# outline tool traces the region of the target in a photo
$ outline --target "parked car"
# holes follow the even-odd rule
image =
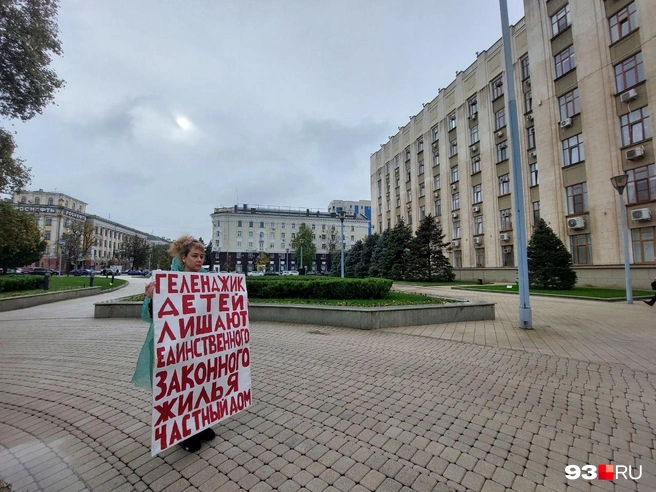
[[[39,267],[34,267],[29,272],[30,274],[35,275],[44,275],[47,273],[49,273],[49,270],[45,268]]]
[[[60,271],[55,269],[50,269],[51,276],[52,275],[60,275]]]
[[[299,274],[299,272],[297,271],[283,271],[282,274],[284,276],[298,276]]]
[[[264,272],[258,271],[252,271],[247,273],[248,276],[264,276]]]
[[[127,271],[127,275],[143,275],[143,271],[134,269],[133,270],[129,270]]]
[[[83,276],[90,275],[90,270],[86,269],[75,269],[68,272],[72,275],[77,276]]]

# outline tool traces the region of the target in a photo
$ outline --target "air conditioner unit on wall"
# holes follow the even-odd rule
[[[470,120],[476,120],[477,118],[477,113],[475,113],[471,114],[468,118]]]
[[[478,245],[482,244],[483,240],[483,238],[481,237],[474,237],[473,242],[474,240],[474,244]]]
[[[527,119],[531,121],[534,119],[533,113],[529,113],[527,116]]]
[[[573,229],[583,229],[586,227],[585,218],[583,217],[575,217],[567,219],[567,224],[568,228]]]
[[[635,160],[639,159],[643,157],[645,152],[644,146],[640,146],[629,150],[626,153],[626,158],[629,160]]]
[[[496,133],[496,137],[499,138],[503,137],[504,136],[504,132],[502,131],[497,131]]]
[[[412,209],[411,208],[411,203],[407,203],[406,205],[408,210]]]
[[[506,246],[504,247],[503,248],[503,253],[504,253],[508,254],[513,252],[512,246]]]
[[[530,153],[530,157],[532,158],[536,158],[537,157],[537,153],[535,151],[531,151]]]
[[[460,241],[456,239],[457,240],[453,240],[452,243],[453,247],[456,248],[460,247]]]
[[[457,184],[452,184],[451,187],[452,190],[457,190]]]
[[[439,197],[439,191],[434,191],[433,194],[434,197],[437,198]]]
[[[623,103],[627,103],[637,98],[638,94],[636,89],[630,89],[620,95],[620,101]]]
[[[478,150],[476,145],[474,145],[470,148],[471,152],[476,152]]]
[[[561,129],[567,128],[572,126],[572,119],[570,118],[566,118],[562,120],[561,120],[559,124]]]
[[[478,213],[480,210],[481,209],[477,206],[474,206],[472,209],[474,213]]]
[[[650,208],[642,208],[640,209],[635,209],[631,211],[631,217],[633,221],[646,221],[651,220],[652,216]]]
[[[452,218],[456,218],[458,217],[458,213],[457,212],[453,212],[451,215],[452,215]]]
[[[507,233],[501,233],[500,236],[500,240],[503,241],[509,241],[510,239],[510,235]]]

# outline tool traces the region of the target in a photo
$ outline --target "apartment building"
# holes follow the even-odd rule
[[[524,207],[528,236],[539,218],[544,218],[571,251],[581,284],[623,285],[622,213],[628,214],[632,275],[636,284],[647,286],[656,274],[655,250],[656,218],[656,167],[654,160],[652,109],[656,92],[656,2],[648,0],[525,0],[525,17],[510,29],[519,124]],[[453,82],[439,93],[371,155],[372,220],[376,232],[392,227],[401,219],[416,229],[418,222],[429,212],[437,217],[450,244],[450,259],[460,277],[515,281],[516,255],[513,231],[514,212],[508,119],[502,40],[478,54],[474,63],[458,74]],[[621,211],[619,196],[611,184],[611,177],[627,173],[626,208]]]
[[[212,214],[212,247],[221,270],[225,270],[245,273],[256,270],[256,260],[261,253],[265,253],[269,258],[269,266],[267,270],[271,272],[296,271],[300,266],[292,244],[302,223],[312,230],[316,248],[316,254],[312,265],[304,265],[309,271],[326,272],[331,269],[331,253],[340,250],[339,238],[341,226],[340,213],[306,209],[295,209],[284,207],[265,207],[243,204],[230,207],[216,208]],[[368,235],[369,219],[360,213],[348,213],[344,210],[343,224],[344,228],[344,249],[348,249],[357,241],[363,239]]]
[[[371,217],[371,200],[348,201],[340,200],[332,200],[328,207],[328,212],[333,212],[338,214],[343,210],[349,215],[357,214],[358,215],[363,215],[369,219],[369,224],[368,235],[370,235],[372,231]]]

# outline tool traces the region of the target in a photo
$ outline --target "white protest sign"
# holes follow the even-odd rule
[[[250,365],[248,303],[244,274],[219,274],[155,271],[153,277],[155,284],[153,299],[154,346],[152,436],[152,456],[250,406],[252,402]]]

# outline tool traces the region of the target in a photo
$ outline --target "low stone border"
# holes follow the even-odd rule
[[[66,300],[85,297],[107,293],[121,289],[129,284],[126,282],[120,286],[103,291],[101,286],[88,287],[84,288],[66,290],[29,295],[12,297],[0,299],[0,312],[22,309],[44,304]]]
[[[259,304],[251,303],[249,310],[250,321],[266,321],[323,325],[371,330],[372,329],[405,326],[412,326],[467,321],[495,320],[494,303],[474,302],[459,302],[441,305],[390,306],[371,308],[359,308],[355,307],[290,304]],[[95,303],[95,318],[140,318],[142,302],[111,302]]]

